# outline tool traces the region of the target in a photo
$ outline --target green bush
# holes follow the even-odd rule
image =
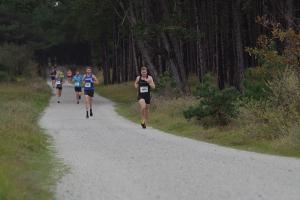
[[[3,71],[0,71],[0,82],[9,81],[10,81],[10,78],[7,72]]]
[[[256,67],[254,68],[250,68],[246,70],[245,75],[245,79],[243,83],[244,87],[243,98],[245,100],[254,100],[258,101],[264,99],[265,99],[269,96],[270,92],[269,88],[267,86],[267,81],[271,79],[270,70],[265,67]]]
[[[17,78],[15,77],[26,76],[32,76],[34,72],[35,74],[36,72],[36,67],[37,65],[33,62],[32,58],[33,54],[32,50],[28,47],[24,45],[20,46],[19,45],[11,44],[5,43],[7,44],[2,44],[0,47],[0,80],[13,80]]]
[[[165,72],[159,76],[159,80],[157,84],[157,90],[159,94],[164,96],[171,97],[179,93],[178,88],[177,90],[176,84],[173,78],[171,73],[167,71]]]
[[[9,81],[10,80],[9,75],[5,67],[5,66],[0,64],[0,82],[5,81]]]
[[[210,76],[206,76],[203,83],[197,87],[196,96],[199,97],[200,101],[199,105],[194,107],[190,107],[189,109],[185,110],[183,114],[184,114],[185,118],[190,119],[196,117],[202,124],[206,126],[213,125],[226,125],[230,122],[232,118],[236,117],[238,112],[237,105],[239,93],[236,89],[232,88],[227,88],[223,90],[220,90],[216,87],[212,85]]]
[[[243,94],[244,99],[256,100],[258,101],[267,99],[270,94],[270,89],[267,85],[268,82],[273,80],[277,74],[280,74],[287,66],[287,59],[277,51],[276,43],[274,40],[270,40],[265,37],[260,36],[258,40],[259,47],[253,48],[245,48],[249,55],[255,58],[257,62],[258,66],[251,68],[247,69],[245,74],[244,87],[244,96]]]
[[[300,121],[300,81],[298,73],[293,69],[287,68],[281,73],[276,76],[274,76],[273,80],[267,82],[267,87],[270,92],[268,97],[259,101],[251,101],[247,102],[241,110],[241,116],[244,120],[247,127],[246,133],[251,136],[256,138],[269,139],[277,139],[293,135],[298,138],[297,134],[291,134]]]

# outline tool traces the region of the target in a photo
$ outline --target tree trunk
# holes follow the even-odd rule
[[[158,79],[158,74],[156,69],[152,61],[151,55],[149,50],[142,39],[139,38],[138,37],[136,42],[138,47],[141,52],[144,59],[147,62],[148,66],[148,67],[152,73],[152,74],[154,77],[154,78]],[[130,23],[131,23],[131,27],[133,28],[137,25],[137,21],[134,12],[132,2],[130,2],[129,11],[129,15],[128,15]]]
[[[293,2],[295,1],[291,0],[286,0],[287,10],[286,16],[287,20],[287,24],[289,28],[292,28],[294,23],[294,9]]]
[[[165,33],[162,33],[162,40],[165,48],[168,53],[168,59],[170,66],[170,67],[173,77],[175,80],[177,87],[181,90],[179,91],[183,92],[185,91],[185,87],[182,82],[181,79],[180,75],[173,57],[172,54],[170,45],[167,37]]]
[[[236,0],[238,1],[233,1],[233,22],[235,29],[234,27],[235,42],[236,60],[235,79],[235,86],[238,90],[242,92],[243,90],[242,82],[244,77],[244,53],[242,37],[241,30],[241,0]]]

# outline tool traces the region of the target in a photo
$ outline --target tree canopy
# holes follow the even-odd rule
[[[49,59],[62,64],[92,64],[103,69],[105,83],[113,83],[126,81],[134,79],[140,66],[147,65],[152,73],[157,80],[166,71],[170,72],[178,88],[184,93],[189,92],[187,85],[187,80],[190,74],[197,74],[199,81],[202,81],[205,74],[211,72],[217,75],[219,88],[222,89],[227,85],[235,86],[239,90],[243,89],[242,83],[244,76],[244,72],[247,67],[256,65],[256,60],[248,55],[244,48],[255,46],[258,36],[269,31],[264,27],[256,23],[257,16],[264,16],[269,20],[280,22],[282,26],[299,29],[300,3],[294,0],[278,1],[245,0],[127,0],[13,0],[0,0],[0,42],[26,45],[34,50],[38,61],[42,64],[47,64]]]

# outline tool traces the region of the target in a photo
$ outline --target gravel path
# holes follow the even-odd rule
[[[68,86],[63,89],[62,104],[57,104],[54,96],[41,119],[40,123],[54,139],[54,143],[58,154],[71,169],[57,185],[57,200],[153,200],[157,199],[166,200],[257,200],[261,199],[276,200],[300,200],[300,159],[272,156],[235,150],[175,136],[150,128],[143,130],[137,125],[119,116],[114,110],[113,103],[99,96],[95,96],[94,118],[85,120],[85,112],[83,102],[79,105],[75,104],[72,87]]]

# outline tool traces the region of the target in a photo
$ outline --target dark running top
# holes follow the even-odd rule
[[[63,83],[63,78],[61,77],[57,77],[56,80],[56,87],[61,88]]]
[[[51,70],[50,76],[53,77],[57,76],[56,75],[56,70]]]
[[[84,79],[85,84],[84,86],[84,90],[94,90],[94,83],[93,76],[91,73],[90,75],[88,74],[87,73]]]
[[[150,86],[147,81],[141,79],[141,75],[138,82],[138,87],[139,91],[138,92],[139,96],[150,96],[150,90],[151,90]]]

